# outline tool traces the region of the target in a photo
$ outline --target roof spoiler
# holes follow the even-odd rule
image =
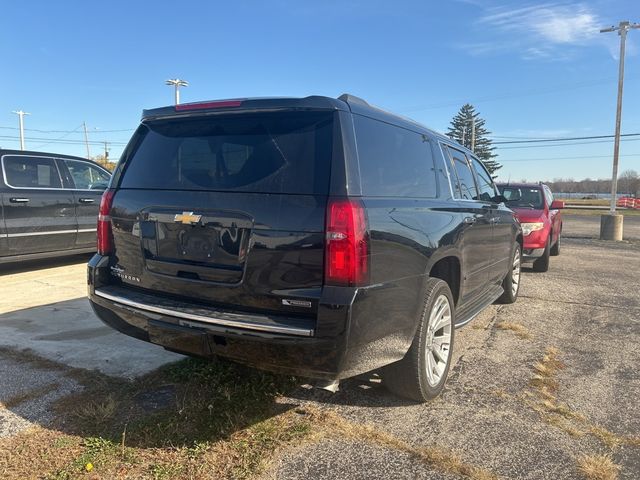
[[[338,97],[338,100],[344,101],[345,103],[350,104],[358,104],[364,106],[371,107],[371,106],[368,102],[361,98],[351,94],[345,93]]]

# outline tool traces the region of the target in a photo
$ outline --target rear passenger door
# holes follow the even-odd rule
[[[69,249],[74,247],[77,228],[74,199],[71,191],[63,189],[62,179],[55,159],[47,156],[8,154],[1,158],[3,177],[7,188],[2,195],[2,199],[7,237],[8,254],[13,255],[46,252]]]
[[[60,159],[62,169],[67,171],[73,186],[73,193],[78,224],[78,232],[75,243],[78,248],[89,247],[96,245],[96,230],[99,205],[103,191],[107,188],[111,175],[106,171],[88,162],[68,159]]]
[[[457,203],[457,209],[461,215],[462,229],[462,253],[461,266],[463,279],[462,286],[462,299],[466,300],[482,292],[487,286],[492,259],[493,239],[490,204],[478,201],[479,196],[472,168],[464,152],[451,146],[447,145],[443,147],[449,170],[453,193]]]
[[[487,214],[489,221],[493,226],[492,253],[492,261],[489,271],[489,280],[494,283],[502,280],[508,271],[510,263],[513,245],[512,216],[512,212],[504,206],[496,202],[497,191],[494,183],[490,175],[480,160],[471,156],[471,163],[475,173],[479,192],[479,201],[483,203],[483,208],[487,208]]]

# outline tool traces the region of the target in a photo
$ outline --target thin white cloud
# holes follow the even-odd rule
[[[549,3],[540,5],[512,9],[502,8],[491,9],[488,13],[480,18],[479,23],[507,32],[516,32],[538,38],[543,41],[555,44],[582,44],[587,43],[598,35],[601,22],[595,13],[588,7],[582,4],[556,4]]]
[[[487,8],[477,21],[476,25],[482,34],[490,36],[492,41],[470,42],[459,46],[474,56],[518,51],[523,59],[567,60],[578,48],[600,43],[604,40],[598,31],[605,23],[590,7],[582,3],[568,3],[567,2],[520,6],[516,8],[508,7],[497,7]]]

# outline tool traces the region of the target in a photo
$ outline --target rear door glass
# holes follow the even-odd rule
[[[265,193],[328,194],[332,148],[332,113],[305,112],[301,113],[242,115],[231,117],[207,117],[195,119],[175,119],[152,122],[142,125],[137,134],[137,144],[129,158],[124,158],[125,168],[120,188],[239,191]]]
[[[491,177],[479,160],[471,156],[472,165],[476,173],[476,177],[478,182],[478,186],[480,194],[479,199],[485,202],[493,202],[496,195],[495,187]]]
[[[61,179],[56,165],[54,159],[47,157],[28,156],[16,155],[5,155],[2,159],[2,164],[4,171],[6,181],[9,186],[16,188],[61,188]]]
[[[453,177],[451,178],[454,191],[454,197],[467,200],[478,200],[478,194],[473,174],[469,165],[465,154],[459,150],[447,146],[445,148],[449,153],[451,164],[457,180]]]
[[[93,166],[85,162],[65,159],[64,161],[73,179],[76,189],[105,189],[108,185],[110,177],[108,174]]]

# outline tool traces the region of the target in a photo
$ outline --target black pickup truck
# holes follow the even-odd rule
[[[0,150],[0,165],[2,172],[0,183],[0,264],[68,254],[96,252],[96,225],[99,204],[103,191],[107,188],[111,174],[99,165],[86,159],[58,154],[27,151]]]
[[[421,402],[437,395],[445,384],[456,330],[493,302],[513,303],[518,295],[522,234],[512,211],[505,207],[488,172],[474,155],[451,140],[409,120],[377,109],[357,97],[344,95],[337,99],[322,97],[228,100],[186,104],[144,111],[142,121],[123,154],[101,204],[98,225],[98,252],[89,263],[89,297],[96,314],[107,324],[124,333],[178,352],[205,357],[221,356],[260,368],[333,382],[379,368],[385,384],[395,393]]]

